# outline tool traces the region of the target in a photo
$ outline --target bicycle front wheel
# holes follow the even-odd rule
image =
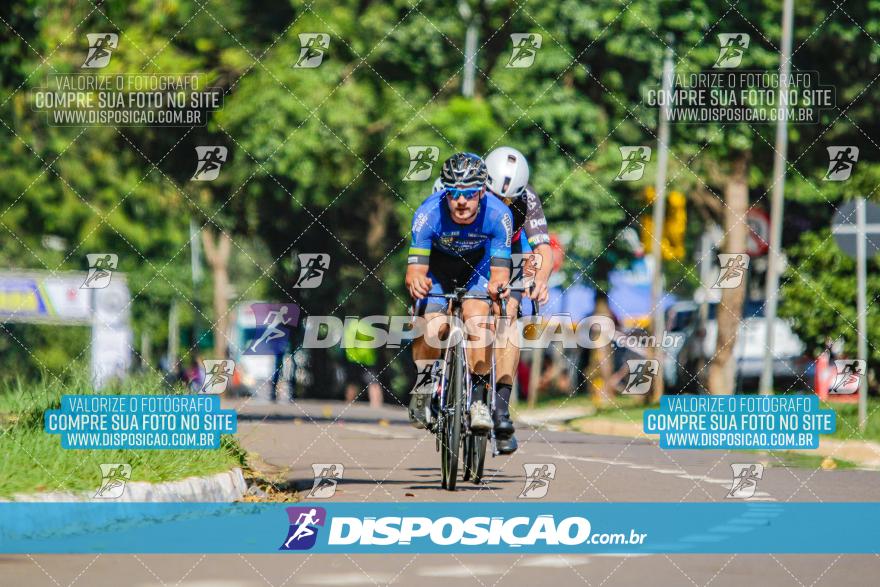
[[[442,486],[449,491],[455,491],[457,480],[463,416],[464,390],[465,379],[463,349],[455,348],[453,358],[452,375],[449,382],[449,390],[446,402],[447,411],[444,425],[441,431],[441,464]]]

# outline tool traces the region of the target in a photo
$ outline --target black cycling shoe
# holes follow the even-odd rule
[[[513,423],[508,415],[500,416],[496,416],[494,419],[494,430],[497,435],[507,436],[514,434],[514,427]]]
[[[514,453],[518,449],[518,444],[514,434],[514,426],[508,414],[500,414],[496,413],[494,419],[494,429],[496,440],[496,446],[499,453],[505,455]]]
[[[517,440],[513,434],[506,437],[500,437],[496,436],[496,447],[500,455],[508,455],[513,453],[517,450],[518,446]]]

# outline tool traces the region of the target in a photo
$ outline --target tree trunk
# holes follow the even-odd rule
[[[612,381],[613,373],[613,358],[609,345],[603,345],[591,350],[587,369],[586,378],[593,392],[594,404],[599,407],[604,407],[610,404],[613,393]],[[611,318],[612,314],[608,302],[607,296],[597,291],[594,313],[597,316],[603,316]]]
[[[393,211],[393,205],[386,196],[384,189],[379,191],[372,200],[373,204],[370,208],[368,219],[368,225],[366,238],[367,250],[367,254],[371,261],[378,261],[386,255],[385,250],[385,242],[388,230],[388,223]]]
[[[213,296],[213,307],[214,325],[213,329],[214,343],[214,355],[216,359],[224,359],[227,355],[228,298],[229,286],[228,268],[231,246],[231,239],[227,233],[221,231],[216,242],[210,229],[206,227],[202,231],[202,237],[206,260],[212,270]]]
[[[733,357],[746,291],[746,275],[737,287],[721,290],[721,300],[717,310],[717,338],[715,355],[711,359],[708,375],[708,389],[710,394],[729,395],[734,394],[735,372],[735,361]],[[732,168],[724,189],[725,208],[724,212],[725,236],[721,253],[746,254],[748,227],[746,221],[746,215],[748,208],[748,177],[749,159],[747,153],[738,153],[734,155]]]

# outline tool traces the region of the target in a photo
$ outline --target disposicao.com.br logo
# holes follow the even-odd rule
[[[353,552],[362,547],[412,546],[418,548],[463,546],[476,548],[506,546],[513,548],[526,547],[600,545],[644,545],[647,534],[632,529],[617,533],[593,533],[589,520],[579,516],[558,517],[550,514],[532,516],[473,516],[467,517],[447,516],[436,518],[417,516],[388,516],[380,517],[328,516],[324,523],[329,525],[326,542],[327,547],[350,547]]]

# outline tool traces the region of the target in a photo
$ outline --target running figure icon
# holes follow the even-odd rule
[[[555,479],[556,465],[545,463],[543,464],[527,464],[523,466],[526,472],[526,483],[518,498],[535,499],[543,498],[547,494],[549,487],[549,482]]]
[[[100,280],[110,275],[110,270],[113,269],[110,255],[105,255],[97,260],[94,266],[94,273],[88,277],[84,285],[87,289],[91,285],[93,281]]]
[[[320,41],[320,37],[312,37],[306,41],[306,44],[301,48],[305,50],[301,55],[296,64],[297,67],[302,67],[304,63],[322,55],[323,51],[323,46]]]
[[[734,68],[739,66],[745,53],[749,46],[750,36],[743,33],[727,33],[718,35],[720,46],[719,56],[712,68]]]
[[[514,44],[512,53],[510,58],[506,65],[507,68],[523,68],[531,66],[534,61],[536,55],[541,46],[542,40],[541,36],[533,33],[515,34],[510,36]]]
[[[105,67],[109,63],[112,53],[117,47],[118,35],[114,33],[86,34],[89,41],[89,51],[86,58],[81,67],[84,68],[92,68],[96,69]]]
[[[630,369],[628,381],[624,389],[621,394],[633,394],[640,395],[648,392],[654,379],[658,372],[659,362],[654,359],[647,359],[645,360],[628,360],[627,364]]]
[[[321,282],[325,273],[329,268],[329,255],[320,254],[300,254],[300,261],[301,265],[299,277],[293,287],[300,288],[312,288],[318,286]]]
[[[288,539],[285,543],[285,548],[289,548],[291,542],[314,535],[314,531],[309,526],[317,523],[316,512],[314,508],[306,512],[302,513],[297,519],[298,528]]]
[[[286,511],[290,525],[288,531],[287,538],[279,550],[308,550],[314,546],[318,537],[318,528],[323,527],[326,521],[326,509],[319,507],[288,507]]]
[[[288,309],[288,305],[282,305],[279,309],[268,312],[263,322],[263,325],[268,325],[263,333],[253,344],[250,348],[251,352],[256,352],[258,346],[286,336],[286,331],[279,327],[288,325],[292,319],[287,317]]]
[[[749,257],[744,254],[733,254],[723,253],[718,255],[720,269],[719,276],[712,288],[715,289],[731,289],[737,287],[741,284],[749,266]]]
[[[859,149],[855,146],[831,146],[827,148],[829,159],[829,167],[822,181],[846,181],[851,175],[855,165],[859,157]]]
[[[218,146],[204,146],[196,148],[197,154],[197,167],[191,179],[195,181],[210,181],[217,178],[222,165],[226,162],[228,151],[226,147]]]
[[[437,157],[433,147],[428,146],[417,151],[414,158],[410,161],[410,167],[404,179],[405,181],[413,179],[416,177],[421,177],[428,171],[428,175],[437,161]]]
[[[646,150],[644,147],[640,147],[630,153],[628,157],[624,161],[625,165],[620,174],[622,176],[627,175],[642,168],[648,161],[648,158],[646,154]]]
[[[733,480],[731,488],[726,498],[748,499],[754,496],[757,486],[758,481],[762,479],[764,469],[762,464],[731,464],[733,475]]]

